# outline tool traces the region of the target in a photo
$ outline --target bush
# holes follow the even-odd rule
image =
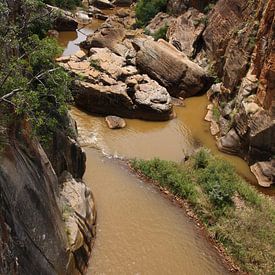
[[[161,186],[167,188],[174,194],[179,196],[183,198],[187,198],[193,203],[196,199],[196,190],[192,182],[192,179],[189,174],[185,171],[179,168],[179,166],[175,163],[168,161],[161,160],[157,159],[154,159],[149,161],[139,160],[132,160],[131,164],[133,168],[142,172],[143,174],[152,179],[159,182]]]
[[[205,168],[200,170],[198,177],[198,182],[202,187],[204,191],[208,194],[210,201],[214,207],[222,209],[227,206],[232,204],[232,198],[234,194],[236,189],[235,184],[238,180],[233,168],[233,167],[226,162],[222,160],[215,159],[211,159],[208,164]]]
[[[164,26],[159,29],[152,35],[155,41],[159,40],[157,39],[162,39],[167,40],[167,31],[169,27],[166,23]]]
[[[158,13],[162,11],[166,11],[167,0],[139,0],[136,6],[136,10],[137,24],[139,27],[145,27],[154,16]]]
[[[81,5],[82,1],[80,0],[43,0],[44,3],[55,6],[65,9],[67,9],[71,10],[76,8],[76,7]]]
[[[204,149],[200,149],[194,156],[194,167],[197,169],[204,168],[208,165],[208,161],[210,157],[210,154],[208,150],[203,148]]]

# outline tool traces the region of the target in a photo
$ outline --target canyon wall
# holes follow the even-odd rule
[[[85,164],[84,154],[76,141],[69,138],[65,135],[61,136],[63,144],[56,152],[54,167],[36,138],[32,137],[30,127],[24,119],[19,123],[17,119],[8,122],[5,126],[1,125],[0,190],[0,274],[79,274],[83,272],[88,262],[91,246],[95,232],[95,213],[94,204],[91,192],[81,180],[74,179],[69,172],[76,175],[82,175]],[[60,167],[68,168],[69,171],[62,171]],[[57,159],[63,156],[62,161]],[[58,178],[61,171],[62,175]]]
[[[210,4],[205,1],[181,1],[168,1],[168,11],[172,12],[178,19],[172,23],[168,32],[170,40],[178,37],[178,41],[172,41],[174,45],[181,45],[177,48],[184,52],[186,48],[183,39],[187,37],[190,41],[189,49],[195,48],[193,57],[198,64],[206,68],[219,84],[213,85],[208,94],[219,117],[214,122],[218,129],[215,134],[217,136],[219,149],[225,152],[238,155],[246,159],[261,185],[268,186],[275,181],[274,163],[275,147],[274,112],[275,82],[275,51],[274,32],[275,24],[274,20],[275,2],[271,0],[267,1],[257,0],[253,1],[225,0],[220,0]],[[204,16],[193,13],[193,7],[204,12]],[[181,23],[188,27],[190,33],[192,29],[193,35],[189,34],[187,29],[177,25]],[[200,26],[204,23],[204,29]]]

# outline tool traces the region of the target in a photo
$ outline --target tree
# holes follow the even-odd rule
[[[55,64],[54,60],[62,51],[55,40],[42,36],[47,32],[47,28],[51,25],[49,19],[49,13],[44,9],[45,5],[40,1],[28,0],[6,0],[0,4],[0,41],[1,45],[0,52],[0,105],[3,110],[3,105],[9,105],[13,106],[14,111],[18,118],[24,116],[29,120],[33,128],[34,134],[38,136],[41,142],[45,144],[51,138],[52,134],[58,127],[62,127],[60,122],[67,112],[67,103],[71,98],[69,86],[70,84],[70,78],[66,72]],[[38,34],[35,27],[38,24],[46,29],[40,29]],[[37,11],[43,11],[39,15]]]

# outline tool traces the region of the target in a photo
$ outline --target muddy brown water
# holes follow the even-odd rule
[[[139,158],[149,159],[155,157],[179,162],[183,160],[184,156],[192,154],[195,148],[202,145],[212,150],[214,154],[226,159],[235,166],[238,172],[253,183],[255,179],[245,162],[237,157],[226,155],[219,152],[216,147],[214,138],[210,135],[208,123],[203,120],[208,102],[206,96],[199,96],[185,100],[186,107],[176,107],[177,118],[167,122],[150,122],[126,119],[127,128],[119,130],[109,130],[103,117],[88,114],[75,107],[71,107],[71,114],[77,122],[80,136],[80,142],[87,154],[87,167],[84,179],[94,192],[98,212],[97,233],[96,240],[87,274],[188,274],[192,275],[221,274],[227,274],[228,272],[218,253],[189,218],[185,214],[184,210],[174,205],[151,186],[141,181],[131,174],[119,161],[112,157]],[[99,20],[94,20],[91,24],[82,27],[80,31],[60,33],[59,42],[65,49],[63,55],[70,55],[79,50],[78,44],[103,23]]]
[[[104,157],[101,152],[91,148],[86,148],[87,160],[87,171],[84,178],[91,188],[96,199],[97,211],[97,234],[87,274],[167,274],[214,275],[229,274],[217,253],[194,224],[185,214],[184,210],[174,205],[150,185],[139,180],[124,166],[117,161]]]

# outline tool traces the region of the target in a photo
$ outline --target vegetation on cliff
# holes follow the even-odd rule
[[[27,118],[30,122],[34,130],[34,134],[38,136],[43,143],[51,139],[51,134],[60,126],[59,122],[66,113],[67,109],[66,102],[71,99],[69,88],[70,82],[70,78],[64,71],[55,64],[54,60],[62,51],[55,40],[44,36],[50,25],[48,14],[46,11],[40,16],[37,15],[37,10],[44,10],[44,4],[38,1],[29,1],[25,0],[13,5],[8,1],[4,1],[0,7],[0,40],[1,44],[0,53],[0,99],[1,109],[5,105],[12,107],[14,111],[18,116]]]
[[[65,9],[72,9],[76,8],[76,7],[81,5],[82,1],[80,0],[43,0],[44,3],[55,6]]]
[[[176,196],[187,200],[195,213],[208,229],[211,235],[217,242],[222,244],[226,251],[243,270],[255,274],[274,274],[275,270],[275,256],[274,252],[275,242],[274,228],[275,222],[275,208],[274,201],[270,200],[259,193],[238,176],[232,167],[226,162],[216,158],[207,151],[203,149],[187,162],[181,165],[172,162],[155,159],[147,161],[143,160],[135,160],[131,161],[131,165],[136,171],[140,172],[150,179],[155,181],[162,187],[168,190]]]
[[[159,12],[164,11],[166,10],[167,2],[167,0],[139,0],[136,6],[136,10],[137,24],[139,27],[143,27],[147,25],[152,18]]]

